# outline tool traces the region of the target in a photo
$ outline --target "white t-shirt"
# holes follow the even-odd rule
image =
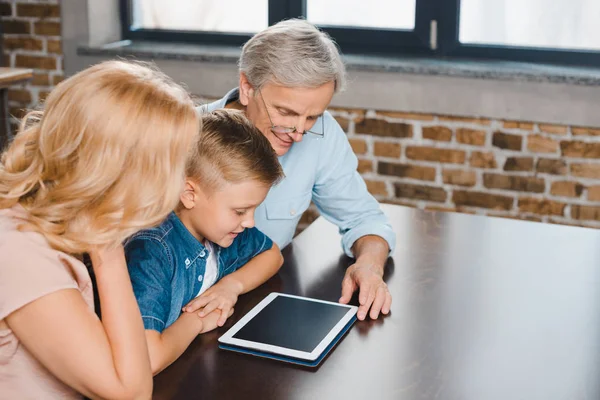
[[[199,296],[213,285],[216,281],[218,277],[218,271],[217,260],[214,248],[211,242],[207,240],[205,243],[205,247],[208,254],[203,281],[202,285],[198,294],[196,297]]]

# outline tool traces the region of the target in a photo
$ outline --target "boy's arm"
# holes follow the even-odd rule
[[[191,313],[203,307],[203,310],[197,315],[204,317],[216,309],[220,309],[222,313],[217,322],[218,326],[223,326],[230,313],[233,306],[237,301],[238,296],[248,292],[259,286],[270,278],[275,275],[283,263],[283,258],[277,245],[273,242],[271,248],[251,258],[249,262],[244,265],[236,271],[224,277],[200,296],[193,300],[184,307],[183,311]]]
[[[283,257],[277,245],[273,243],[270,249],[254,257],[242,267],[230,274],[222,278],[220,282],[226,281],[227,284],[238,289],[238,294],[244,294],[256,288],[269,279],[278,272],[283,263]],[[207,313],[211,311],[206,309],[203,312]]]

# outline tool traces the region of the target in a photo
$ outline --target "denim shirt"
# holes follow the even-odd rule
[[[270,190],[265,200],[255,211],[255,225],[282,248],[291,242],[301,216],[313,201],[322,216],[339,227],[342,247],[347,256],[353,257],[351,249],[355,241],[364,235],[378,235],[388,242],[391,254],[395,246],[396,238],[387,218],[380,209],[378,201],[368,192],[364,181],[357,171],[358,161],[343,130],[329,112],[324,112],[324,134],[322,138],[307,134],[301,142],[294,143],[288,152],[279,158],[286,177]],[[208,112],[224,107],[228,102],[238,99],[239,93],[237,88],[232,90],[223,98],[212,103],[199,107],[199,112]],[[322,125],[319,118],[314,126]]]
[[[161,332],[172,324],[180,316],[182,308],[198,294],[204,277],[209,250],[190,233],[175,213],[172,212],[159,226],[137,232],[125,242],[125,254],[135,296],[139,305],[145,328]],[[213,244],[218,266],[218,279],[237,270],[259,254],[272,248],[273,242],[255,227],[245,230],[235,238],[232,244],[226,248]]]

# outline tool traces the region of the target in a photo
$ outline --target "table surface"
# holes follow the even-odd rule
[[[9,86],[32,78],[33,74],[33,69],[17,68],[0,67],[0,88],[5,88]]]
[[[224,328],[199,336],[179,360],[155,378],[155,399],[407,399],[477,400],[540,399],[600,399],[600,230],[461,214],[423,211],[399,206],[382,205],[397,234],[396,250],[386,266],[385,278],[393,297],[392,313],[386,318],[357,322],[317,369],[311,369],[217,349],[217,338],[270,292],[275,291],[337,301],[345,268],[353,262],[342,254],[337,228],[320,218],[295,239],[284,251],[285,263],[280,273],[255,291],[240,297],[235,312]]]

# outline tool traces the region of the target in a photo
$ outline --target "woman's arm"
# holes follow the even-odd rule
[[[78,290],[72,289],[59,290],[39,298],[9,315],[6,319],[8,325],[23,344],[41,364],[61,380],[79,392],[91,398],[130,399],[146,399],[152,396],[152,376],[144,330],[138,306],[133,293],[126,266],[123,248],[119,247],[90,253],[96,277],[103,318],[99,320],[86,303]]]
[[[153,375],[155,375],[159,373],[181,356],[197,335],[207,332],[216,328],[218,320],[221,314],[221,310],[216,310],[202,319],[194,313],[182,313],[175,322],[161,333],[155,330],[146,330],[146,335]],[[228,317],[233,313],[233,309],[230,309]]]

